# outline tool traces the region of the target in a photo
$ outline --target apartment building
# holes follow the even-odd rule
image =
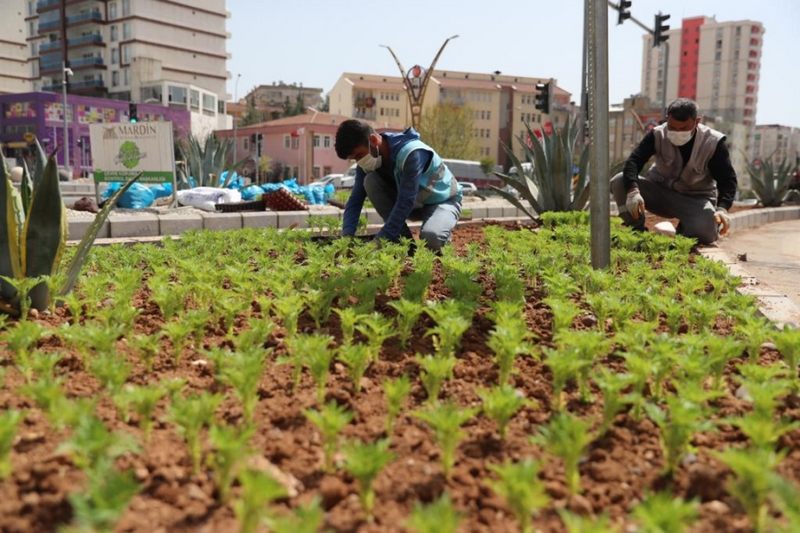
[[[32,56],[29,49],[28,39],[33,29],[25,20],[30,14],[28,10],[35,7],[23,0],[3,0],[0,9],[0,94],[24,92],[32,90],[31,69],[29,65]]]
[[[24,5],[24,25],[29,55],[28,76],[34,91],[61,91],[64,64],[74,73],[68,81],[68,92],[77,95],[103,97],[135,102],[159,104],[188,109],[192,115],[192,131],[201,136],[217,128],[227,127],[231,120],[224,112],[228,74],[225,66],[228,59],[226,23],[229,16],[224,0],[65,0],[25,0]],[[7,25],[6,16],[16,13],[18,0],[4,0],[0,8],[0,20]]]
[[[718,22],[715,18],[703,16],[683,19],[681,27],[667,31],[668,43],[653,49],[653,35],[645,34],[643,38],[643,52],[642,93],[655,102],[668,102],[678,97],[684,97],[696,100],[703,114],[715,120],[743,124],[748,127],[754,126],[757,109],[762,47],[765,30],[760,22],[748,20]]]
[[[780,162],[785,160],[796,165],[800,165],[800,128],[775,124],[757,125],[754,130],[750,156],[754,159],[766,159],[771,157],[774,162]]]
[[[274,82],[270,85],[260,85],[252,89],[244,98],[247,105],[252,105],[258,111],[273,119],[279,118],[285,106],[295,106],[299,98],[304,108],[309,107],[320,108],[324,101],[323,96],[323,89],[319,88],[307,87],[297,83],[288,84],[281,81]]]
[[[609,160],[612,165],[625,160],[648,132],[660,123],[663,117],[663,111],[660,104],[654,103],[648,96],[634,95],[628,98],[624,99],[623,103],[611,106],[609,110]]]
[[[423,115],[438,104],[449,104],[470,107],[473,120],[473,133],[481,158],[491,158],[506,169],[511,165],[503,146],[512,146],[516,157],[522,157],[523,149],[517,139],[529,140],[525,121],[535,130],[551,131],[553,127],[560,127],[576,112],[570,98],[571,94],[554,84],[551,114],[545,115],[535,109],[534,100],[536,83],[549,80],[542,78],[439,70],[435,70],[429,81],[423,105]],[[384,128],[401,130],[411,125],[410,106],[402,77],[354,73],[343,73],[330,92],[330,112],[371,121]]]

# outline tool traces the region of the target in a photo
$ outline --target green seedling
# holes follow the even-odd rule
[[[559,516],[566,527],[568,533],[619,533],[620,529],[612,525],[609,516],[604,513],[599,516],[589,516],[587,517],[574,514],[564,509],[558,509]]]
[[[15,327],[9,329],[4,332],[4,338],[9,349],[14,353],[17,364],[30,367],[31,362],[30,358],[31,353],[45,333],[45,328],[35,322],[23,321],[19,321]],[[25,377],[29,379],[30,375]]]
[[[772,419],[782,397],[788,395],[792,389],[792,382],[785,377],[786,370],[779,365],[763,366],[756,364],[739,365],[738,369],[742,376],[739,381],[743,390],[745,399],[752,403],[754,413],[762,418]]]
[[[14,410],[8,410],[0,414],[0,481],[6,479],[12,472],[12,466],[10,460],[10,454],[12,450],[17,430],[17,427],[22,417],[21,412]]]
[[[423,311],[425,306],[416,301],[401,299],[388,304],[395,309],[397,313],[396,321],[397,335],[401,343],[401,348],[406,348],[414,327]]]
[[[151,372],[156,358],[161,349],[161,338],[157,335],[138,334],[132,338],[132,345],[134,348],[146,371]]]
[[[342,345],[348,345],[352,344],[355,327],[361,316],[353,307],[347,307],[349,308],[337,309],[334,310],[339,317],[342,334]]]
[[[302,505],[294,509],[291,513],[280,515],[274,515],[267,517],[266,523],[272,533],[317,533],[321,530],[325,516],[325,510],[321,507],[319,498],[315,497],[306,505]]]
[[[130,374],[130,366],[123,360],[112,354],[104,353],[93,356],[89,364],[89,369],[109,394],[115,394],[120,389],[127,379]]]
[[[630,399],[622,392],[632,384],[632,376],[628,374],[617,374],[604,367],[595,378],[595,382],[602,393],[603,399],[603,408],[601,425],[598,431],[599,435],[603,435],[610,429],[613,424],[615,417],[629,404]]]
[[[193,343],[197,346],[201,346],[206,333],[207,326],[212,320],[211,312],[207,309],[191,309],[184,312],[182,316],[182,320],[187,322],[190,326],[191,332],[189,336]]]
[[[230,355],[222,366],[220,373],[221,381],[231,387],[242,405],[243,419],[246,426],[254,423],[254,413],[258,400],[258,388],[266,366],[265,356],[267,352],[261,348],[251,348],[245,351],[237,352]]]
[[[411,389],[411,383],[407,375],[403,375],[393,380],[387,380],[383,382],[383,389],[386,397],[387,407],[386,434],[391,436],[393,429],[395,420],[402,409],[407,399]]]
[[[497,480],[490,481],[491,489],[502,497],[516,518],[523,533],[533,533],[532,516],[547,505],[549,500],[544,490],[544,486],[538,478],[539,465],[529,458],[517,463],[509,462],[499,465],[494,465],[489,468],[499,476]]]
[[[463,408],[451,402],[433,404],[426,409],[414,412],[414,416],[425,422],[434,433],[434,437],[441,450],[441,459],[444,476],[449,478],[450,474],[455,463],[455,454],[458,446],[464,435],[460,428],[475,415],[476,410],[471,408]]]
[[[800,387],[800,381],[798,377],[798,370],[800,366],[800,329],[793,329],[785,325],[783,329],[773,335],[774,342],[780,352],[790,371],[790,377],[795,393]]]
[[[525,283],[517,267],[511,265],[506,263],[495,263],[495,267],[491,271],[495,284],[495,296],[498,301],[512,302],[519,305],[523,301],[525,294]]]
[[[420,378],[427,393],[429,402],[437,402],[442,385],[445,381],[452,378],[457,359],[453,356],[422,356],[417,353],[416,360],[420,367],[421,371]]]
[[[206,393],[200,393],[183,398],[176,397],[171,404],[170,419],[178,426],[178,430],[186,441],[193,468],[195,474],[199,473],[202,462],[200,435],[201,430],[212,423],[215,411],[223,396]]]
[[[39,378],[51,378],[55,377],[55,367],[61,359],[61,354],[47,352],[33,351],[17,358],[17,366],[25,379],[26,383],[30,383],[34,377]]]
[[[431,252],[423,247],[419,247],[417,250],[413,260],[414,270],[407,275],[404,280],[404,285],[402,293],[402,298],[406,300],[417,302],[424,302],[427,296],[429,286],[431,282],[433,274],[433,255],[428,256]],[[430,257],[430,262],[427,261]]]
[[[109,431],[103,422],[93,414],[87,412],[76,421],[71,437],[59,446],[58,452],[68,454],[76,466],[85,471],[94,471],[111,468],[115,459],[129,452],[135,452],[139,449],[133,438],[128,434]]]
[[[299,317],[303,310],[304,306],[304,301],[301,294],[293,293],[295,294],[288,294],[274,300],[273,305],[273,309],[286,331],[287,337],[294,336],[297,332],[298,323]]]
[[[249,329],[242,330],[232,337],[235,349],[240,352],[255,349],[263,349],[265,344],[275,328],[275,324],[269,320],[251,320]]]
[[[416,502],[410,516],[405,525],[415,533],[457,533],[461,519],[461,514],[457,511],[447,493],[443,493],[438,499],[427,505],[423,505],[419,502]]]
[[[307,289],[304,294],[306,305],[313,320],[318,329],[329,319],[333,302],[336,297],[336,292],[325,287],[321,289]]]
[[[392,320],[376,312],[360,317],[360,323],[355,326],[357,330],[366,337],[368,346],[374,358],[378,358],[383,342],[394,335]]]
[[[551,296],[544,299],[544,303],[550,307],[553,318],[553,332],[557,334],[562,331],[570,329],[574,320],[580,312],[580,308],[572,301]]]
[[[510,378],[514,372],[514,363],[517,356],[532,354],[533,348],[529,341],[534,337],[521,318],[502,318],[498,317],[495,325],[490,334],[487,345],[494,353],[499,372],[498,385],[504,385],[509,383]]]
[[[767,418],[755,412],[750,412],[740,417],[732,418],[724,421],[739,428],[748,438],[753,446],[760,449],[769,450],[774,450],[778,441],[783,435],[800,427],[800,422],[795,421],[791,422],[780,420],[776,421],[771,418]]]
[[[679,302],[669,297],[664,297],[659,300],[658,305],[665,317],[665,322],[671,333],[678,334],[683,324],[683,318],[685,313],[683,305]]]
[[[23,322],[28,320],[29,314],[31,308],[32,302],[30,295],[35,288],[43,283],[47,283],[51,276],[43,275],[32,277],[27,277],[17,278],[0,275],[0,278],[14,289],[14,293],[18,299],[19,319]],[[11,232],[12,228],[9,226],[7,231]],[[25,227],[27,233],[27,223]]]
[[[348,369],[348,374],[353,384],[354,391],[358,394],[361,390],[361,381],[372,359],[370,350],[367,345],[359,344],[344,344],[338,348],[338,355],[337,359],[346,365]]]
[[[577,380],[580,375],[588,373],[592,366],[592,361],[580,358],[574,350],[565,349],[561,347],[554,349],[544,347],[544,352],[546,356],[545,362],[552,374],[553,387],[552,398],[552,409],[555,411],[561,411],[564,406],[564,389],[570,380]]]
[[[754,363],[758,361],[760,354],[761,346],[767,339],[769,335],[768,326],[760,319],[755,318],[737,323],[734,327],[734,333],[743,345],[744,349],[748,356],[750,361]]]
[[[225,425],[211,425],[209,432],[209,439],[211,450],[208,460],[209,465],[212,469],[214,481],[219,495],[219,500],[223,503],[228,503],[231,487],[242,466],[251,452],[249,441],[252,435],[252,429],[241,429]]]
[[[442,357],[454,356],[463,335],[471,325],[471,319],[463,315],[463,308],[457,301],[447,301],[449,302],[429,305],[427,311],[436,323],[435,327],[428,329],[424,336],[432,336],[436,354]]]
[[[324,343],[320,342],[318,346],[313,350],[305,354],[306,364],[316,384],[317,403],[321,405],[325,400],[326,387],[331,365],[335,355],[335,351],[330,348],[330,344],[333,340],[331,336],[326,336],[327,342]]]
[[[481,409],[486,416],[497,424],[501,440],[505,439],[508,423],[518,410],[525,406],[530,406],[535,405],[535,401],[527,400],[521,392],[508,385],[500,385],[492,389],[483,389],[478,391],[482,404]]]
[[[376,272],[374,275],[356,282],[353,288],[353,292],[356,297],[358,302],[354,308],[360,313],[365,314],[373,312],[375,304],[376,295],[383,292],[389,283],[389,277]]]
[[[241,487],[241,497],[233,503],[235,513],[240,525],[239,529],[240,533],[256,533],[267,516],[267,505],[277,499],[287,496],[287,492],[284,486],[264,472],[253,470],[243,470],[238,477]]]
[[[344,465],[345,470],[356,479],[359,485],[359,495],[362,507],[369,520],[371,520],[375,499],[375,495],[373,487],[373,482],[383,468],[395,458],[394,454],[389,451],[389,439],[383,439],[372,443],[352,442],[344,447],[345,460]]]
[[[714,378],[714,382],[713,387],[717,390],[721,390],[723,379],[724,371],[729,361],[742,353],[742,345],[735,339],[728,337],[720,337],[713,335],[708,335],[706,340],[707,354],[707,365]]]
[[[564,463],[566,482],[570,494],[576,494],[580,492],[580,476],[578,465],[589,444],[594,440],[594,435],[590,430],[591,424],[567,412],[562,412],[553,416],[548,425],[541,427],[538,434],[531,440],[536,444],[540,445],[550,454],[560,458]]]
[[[106,324],[93,322],[84,324],[81,328],[72,326],[66,331],[66,335],[69,341],[78,348],[86,360],[92,353],[110,355],[116,354],[116,342],[123,333],[116,327],[110,327]]]
[[[166,390],[159,384],[155,386],[150,385],[146,386],[140,386],[128,385],[119,393],[115,396],[114,400],[124,414],[126,421],[129,421],[131,413],[135,413],[138,419],[138,424],[143,433],[143,441],[147,442],[151,433],[153,422],[153,414],[158,403],[166,394]]]
[[[182,353],[194,331],[193,323],[180,319],[174,321],[168,322],[162,326],[162,330],[166,338],[171,341],[173,352],[173,358],[175,362],[179,361]]]
[[[114,531],[117,522],[127,508],[132,498],[139,492],[140,488],[130,472],[120,472],[113,468],[107,468],[87,472],[87,484],[82,490],[72,493],[68,497],[73,513],[73,522],[77,527],[77,531],[88,532],[107,532]]]
[[[318,334],[298,334],[285,340],[289,356],[277,360],[281,364],[288,364],[292,366],[292,371],[293,391],[296,391],[300,383],[302,375],[302,369],[307,363],[312,354],[321,353],[326,354],[330,352],[329,344],[332,340],[330,336]]]
[[[331,473],[335,470],[333,460],[339,446],[339,436],[342,430],[353,418],[353,414],[337,404],[332,402],[328,402],[319,411],[311,410],[305,411],[306,417],[314,424],[321,435],[323,443],[324,463],[324,468],[326,472]]]
[[[670,396],[666,399],[667,409],[662,409],[652,403],[644,406],[648,415],[655,424],[659,426],[660,432],[662,451],[664,455],[664,473],[669,476],[673,474],[689,447],[691,440],[695,433],[713,429],[706,417],[706,414],[700,405],[688,399],[677,396]]]
[[[237,316],[246,312],[249,308],[249,302],[235,295],[218,296],[213,305],[214,309],[214,315],[218,317],[222,320],[223,325],[226,335],[230,335],[232,331]]]
[[[642,527],[644,531],[668,533],[681,533],[690,529],[697,518],[699,504],[695,501],[685,501],[663,492],[659,492],[645,497],[643,501],[634,508],[633,513],[636,520]]]
[[[186,292],[186,288],[180,285],[172,283],[165,277],[153,275],[148,282],[151,293],[151,298],[158,306],[165,320],[169,321],[176,316],[178,312],[184,308],[184,303]]]

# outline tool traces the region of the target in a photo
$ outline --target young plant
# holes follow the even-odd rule
[[[286,337],[292,337],[297,333],[298,321],[299,317],[303,310],[304,306],[304,300],[302,294],[294,293],[284,295],[273,301],[273,309],[280,320],[286,332]]]
[[[707,419],[706,414],[700,405],[688,399],[677,396],[669,396],[666,400],[668,409],[664,410],[653,404],[647,404],[645,408],[648,415],[655,424],[659,425],[662,449],[664,456],[664,474],[671,476],[684,456],[695,433],[711,429],[711,426]]]
[[[246,425],[252,425],[254,421],[254,411],[258,401],[258,387],[265,370],[266,362],[265,356],[267,352],[263,348],[251,348],[235,352],[227,358],[221,368],[220,375],[222,382],[231,387],[242,405],[243,419]]]
[[[180,285],[176,284],[170,282],[166,275],[153,275],[148,282],[151,293],[151,298],[158,306],[165,320],[170,320],[177,315],[178,312],[184,308],[184,302],[186,294],[186,288]]]
[[[441,459],[444,476],[448,478],[455,463],[455,455],[458,445],[464,436],[461,427],[475,415],[476,410],[471,408],[463,408],[451,402],[445,402],[435,404],[424,410],[415,411],[414,415],[427,424],[434,434],[435,439],[441,450]]]
[[[531,516],[546,506],[549,500],[545,493],[543,485],[538,478],[539,465],[529,458],[517,463],[509,462],[499,465],[494,465],[489,468],[499,476],[497,480],[490,481],[491,489],[502,497],[516,518],[523,533],[533,533],[534,529],[532,525]]]
[[[118,392],[127,379],[130,373],[130,366],[123,360],[114,354],[108,353],[94,355],[90,362],[89,369],[107,391],[111,394]]]
[[[14,410],[8,410],[0,414],[0,481],[6,479],[12,472],[12,466],[10,460],[10,455],[16,435],[17,427],[22,417],[21,412]]]
[[[571,495],[580,493],[580,475],[578,467],[579,462],[587,447],[594,440],[594,435],[590,430],[591,424],[567,412],[562,412],[553,416],[548,425],[540,428],[538,434],[532,439],[534,443],[540,445],[549,453],[563,460],[567,487]]]
[[[147,372],[153,371],[152,370],[154,362],[161,349],[161,338],[157,335],[138,334],[132,338],[132,345]]]
[[[436,322],[436,326],[426,331],[425,336],[432,336],[434,345],[437,355],[444,356],[454,355],[462,336],[471,325],[471,309],[454,300],[448,300],[444,302],[429,304],[426,311]]]
[[[340,309],[333,309],[339,317],[342,334],[342,345],[348,345],[352,344],[355,327],[361,316],[355,309],[351,307]]]
[[[305,363],[308,367],[317,387],[317,402],[321,405],[325,400],[325,395],[330,366],[335,354],[334,350],[330,348],[330,343],[334,340],[329,336],[318,336],[322,338],[315,348],[305,354]]]
[[[24,366],[29,366],[31,353],[45,333],[45,328],[35,322],[25,321],[21,321],[13,328],[7,329],[4,333],[4,338],[9,349],[14,353],[17,364]],[[29,379],[30,375],[25,377]]]
[[[628,374],[617,374],[603,367],[595,379],[595,383],[602,392],[603,400],[603,408],[601,425],[598,431],[599,436],[605,434],[612,426],[615,418],[630,402],[629,397],[623,394],[623,390],[630,386],[632,382],[632,377]]]
[[[73,513],[73,519],[78,531],[102,532],[113,531],[119,518],[124,512],[132,499],[141,489],[130,472],[120,472],[111,467],[86,472],[88,479],[87,484],[81,490],[71,493],[68,497]]]
[[[482,412],[489,418],[497,424],[501,440],[505,439],[507,427],[510,420],[519,409],[525,406],[535,405],[535,402],[526,399],[522,393],[509,385],[500,385],[491,389],[484,389],[477,391],[482,401]]]
[[[435,257],[431,251],[424,247],[418,247],[412,260],[413,270],[405,277],[402,295],[403,299],[416,302],[424,302],[427,296],[427,292],[433,276],[433,264]]]
[[[374,507],[375,495],[373,487],[373,482],[382,469],[395,458],[394,454],[389,451],[389,439],[383,439],[371,443],[353,442],[344,447],[345,464],[344,469],[357,480],[359,485],[359,494],[362,507],[368,519],[372,520],[372,511]]]
[[[162,329],[164,336],[170,340],[173,350],[173,358],[175,362],[179,361],[183,350],[186,346],[190,338],[194,331],[194,327],[192,323],[188,321],[180,319],[173,321],[163,324]]]
[[[526,355],[532,353],[533,348],[529,341],[533,336],[521,318],[515,317],[513,318],[497,319],[496,323],[490,334],[487,344],[495,355],[495,361],[499,370],[498,385],[506,385],[514,371],[514,363],[518,355]]]
[[[423,505],[419,502],[416,502],[410,516],[405,525],[415,533],[457,533],[461,516],[453,505],[447,493],[443,493],[438,499],[427,505]]]
[[[800,379],[798,376],[798,369],[800,366],[800,329],[794,329],[784,325],[784,329],[774,334],[774,341],[784,360],[788,366],[790,371],[790,379],[796,392],[800,388]]]
[[[778,365],[764,366],[757,364],[746,364],[738,366],[738,369],[742,377],[738,380],[745,395],[745,399],[753,405],[753,412],[761,418],[772,419],[779,404],[779,399],[789,394],[792,389],[792,382],[785,377],[785,369]]]
[[[367,345],[359,344],[342,344],[338,350],[338,359],[346,365],[348,369],[348,373],[353,385],[356,394],[360,393],[361,389],[361,381],[372,359],[370,350]]]
[[[151,431],[153,422],[153,414],[158,403],[166,394],[166,390],[159,385],[153,386],[140,386],[128,385],[119,393],[115,396],[114,400],[123,412],[126,421],[129,421],[131,413],[135,413],[138,419],[138,424],[143,433],[143,441],[148,442]]]
[[[288,356],[277,360],[281,364],[288,364],[292,366],[292,371],[293,391],[296,391],[301,381],[303,367],[307,364],[309,357],[313,354],[321,352],[324,354],[330,352],[329,344],[331,343],[331,337],[326,335],[316,334],[298,334],[287,338],[285,342],[288,350]]]
[[[245,462],[251,451],[249,441],[252,434],[252,429],[242,430],[228,425],[211,425],[209,432],[209,440],[212,450],[207,460],[213,471],[213,476],[221,503],[227,503],[230,495],[230,489],[241,467]]]
[[[553,332],[556,333],[570,329],[574,320],[580,312],[580,308],[575,303],[570,300],[551,296],[544,299],[544,302],[550,307],[553,318]]]
[[[604,513],[598,516],[583,516],[571,513],[563,508],[558,511],[559,516],[566,527],[568,533],[620,533],[620,528],[612,526],[609,516]]]
[[[85,471],[98,471],[110,468],[117,457],[129,452],[136,452],[138,448],[134,440],[129,434],[109,431],[103,422],[93,414],[85,412],[76,422],[71,436],[59,446],[58,451],[69,455],[76,466]]]
[[[201,430],[212,423],[215,410],[222,400],[222,396],[208,393],[200,393],[183,398],[175,398],[171,405],[170,417],[177,426],[187,444],[193,468],[195,474],[199,473],[202,462],[200,435]]]
[[[377,358],[384,341],[394,335],[392,321],[388,318],[376,312],[360,317],[360,323],[356,325],[356,329],[367,338],[367,345],[371,352],[373,357]]]
[[[579,357],[576,351],[563,347],[558,347],[554,349],[544,347],[544,352],[546,356],[545,362],[552,374],[553,389],[552,394],[552,409],[555,411],[561,411],[564,406],[564,390],[568,382],[573,379],[577,381],[580,375],[588,373],[594,363],[590,360]]]
[[[737,323],[734,328],[734,332],[743,344],[750,361],[754,363],[758,361],[762,344],[768,339],[768,327],[762,319],[752,318],[751,319]]]
[[[495,298],[500,301],[512,302],[519,305],[523,300],[525,295],[525,282],[520,273],[518,268],[510,264],[498,262],[491,271],[492,276],[495,282]]]
[[[421,371],[420,378],[427,393],[429,402],[437,402],[441,387],[445,381],[452,378],[454,369],[458,359],[454,356],[422,356],[417,353],[416,360],[420,367]]]
[[[634,508],[633,515],[645,531],[669,533],[681,533],[689,529],[697,518],[699,504],[695,501],[685,501],[664,492],[647,495],[644,500]]]
[[[411,300],[401,299],[388,304],[395,309],[397,313],[396,323],[397,331],[397,335],[400,341],[402,348],[406,348],[414,327],[425,308],[421,303]]]
[[[396,418],[401,411],[407,399],[411,389],[411,383],[407,375],[405,374],[393,380],[387,380],[383,382],[383,389],[386,397],[387,407],[386,434],[391,436]]]
[[[339,447],[339,435],[344,427],[353,419],[353,414],[337,404],[333,402],[329,402],[322,407],[319,411],[311,410],[306,410],[305,415],[317,428],[321,435],[323,443],[324,463],[325,472],[332,473],[334,470],[333,458]]]
[[[268,474],[260,471],[247,469],[241,472],[238,477],[241,487],[241,497],[233,503],[235,513],[240,525],[239,529],[240,533],[256,533],[260,525],[267,516],[267,505],[277,499],[287,496],[286,488]]]
[[[707,356],[707,365],[714,378],[713,388],[721,391],[724,371],[729,361],[742,353],[742,346],[738,340],[728,337],[721,337],[714,335],[708,335],[706,340]]]
[[[319,498],[315,497],[306,505],[302,505],[294,509],[291,513],[280,515],[274,515],[267,517],[266,523],[272,533],[317,533],[321,530],[325,515],[325,510],[321,507]]]
[[[734,477],[727,482],[726,487],[729,493],[737,499],[746,511],[755,532],[766,531],[766,523],[768,516],[768,499],[771,493],[776,475],[774,471],[785,455],[771,450],[755,448],[745,449],[729,448],[721,452],[715,452],[713,455],[733,471]]]
[[[753,446],[760,449],[770,450],[774,450],[781,436],[800,427],[800,421],[789,422],[782,420],[777,421],[754,412],[750,412],[740,417],[734,417],[726,420],[726,422],[739,428],[748,438]]]

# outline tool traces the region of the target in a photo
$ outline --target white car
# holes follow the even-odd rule
[[[335,188],[339,188],[342,186],[341,183],[344,175],[340,173],[335,173],[333,174],[329,174],[324,176],[318,180],[311,183],[310,186],[314,186],[318,185],[323,187],[330,183],[334,185]]]
[[[469,182],[459,181],[458,183],[460,187],[463,195],[470,195],[477,194],[478,190],[476,184]]]

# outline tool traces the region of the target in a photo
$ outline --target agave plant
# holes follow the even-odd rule
[[[2,311],[14,314],[20,314],[29,307],[41,311],[46,310],[50,303],[50,288],[46,280],[59,272],[67,238],[66,210],[61,196],[57,166],[54,154],[47,158],[36,140],[37,159],[33,177],[27,176],[21,184],[21,192],[17,192],[12,183],[5,163],[0,164],[0,252],[0,296],[8,305],[0,307]],[[97,215],[81,241],[63,278],[63,285],[57,290],[61,296],[71,291],[100,228],[121,195],[138,179],[137,175],[124,184],[111,198]],[[39,283],[26,283],[39,278]]]
[[[568,211],[581,210],[586,206],[589,196],[589,186],[587,173],[589,153],[588,146],[584,148],[577,161],[578,167],[577,180],[575,180],[574,166],[576,162],[576,141],[579,129],[575,121],[571,122],[567,121],[561,131],[555,130],[549,135],[541,133],[542,141],[532,129],[529,123],[525,123],[530,146],[521,135],[518,139],[524,151],[526,161],[533,164],[531,168],[526,168],[509,147],[504,148],[512,163],[519,171],[512,175],[495,173],[507,186],[511,186],[521,194],[519,198],[505,190],[494,186],[492,188],[531,218],[547,211]],[[529,206],[524,205],[521,200],[527,201]]]
[[[761,161],[760,165],[756,166],[753,161],[747,162],[747,169],[754,193],[763,207],[777,207],[781,205],[790,191],[789,187],[792,183],[797,167],[785,159],[776,165],[771,157]]]
[[[227,169],[226,164],[228,154],[232,146],[232,139],[219,139],[214,135],[208,135],[203,144],[194,136],[189,137],[178,145],[181,156],[186,163],[186,171],[179,167],[178,172],[179,187],[186,188],[191,187],[188,177],[192,177],[195,181],[196,186],[209,186],[214,187],[219,186],[218,177]],[[225,181],[222,186],[227,188],[234,173],[229,172]]]

